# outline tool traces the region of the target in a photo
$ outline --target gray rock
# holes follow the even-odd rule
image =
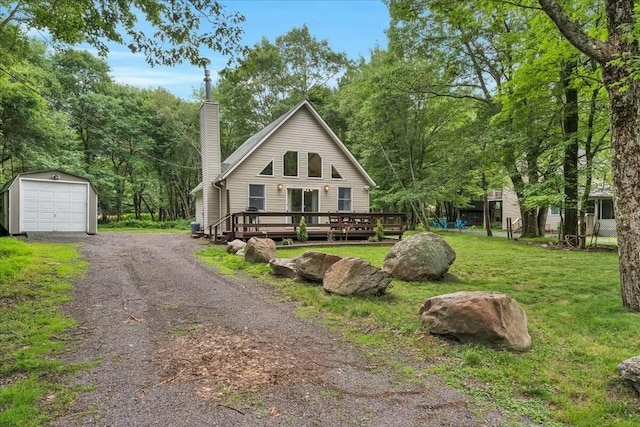
[[[632,358],[625,360],[619,364],[617,368],[620,376],[624,380],[634,387],[636,391],[640,393],[640,355]]]
[[[423,324],[430,333],[455,337],[461,341],[474,343],[491,347],[520,351],[525,351],[531,348],[531,338],[528,332],[526,314],[519,304],[506,294],[491,292],[458,292],[429,298],[420,309],[420,313]]]
[[[250,263],[267,263],[272,259],[277,257],[276,247],[275,243],[272,239],[266,238],[265,239],[261,238],[252,237],[247,243],[244,249],[244,260]]]
[[[245,252],[244,248],[243,248],[239,250],[234,254],[241,257],[244,257],[245,253]]]
[[[383,269],[396,278],[409,281],[431,281],[438,280],[446,273],[456,257],[455,251],[439,235],[428,232],[423,232],[406,238],[395,244],[385,257]]]
[[[269,264],[272,269],[274,275],[286,277],[296,279],[298,279],[298,274],[296,270],[296,263],[295,259],[287,258],[274,258],[269,261]]]
[[[336,255],[328,254],[316,251],[307,251],[296,258],[296,271],[301,277],[307,280],[321,283],[323,280],[326,272],[333,264],[342,259],[342,257]]]
[[[239,250],[244,248],[247,244],[245,242],[239,239],[235,239],[232,241],[227,243],[227,252],[231,254],[236,254]]]
[[[389,274],[372,265],[367,261],[357,258],[343,258],[331,266],[327,271],[324,277],[323,284],[323,288],[328,292],[344,296],[349,295],[374,295],[383,294],[388,286],[392,279]]]

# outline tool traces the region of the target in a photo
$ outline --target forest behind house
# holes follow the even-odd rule
[[[331,49],[330,40],[318,40],[305,25],[241,51],[214,83],[214,99],[220,102],[222,153],[223,159],[247,138],[303,99],[307,98],[380,186],[371,193],[371,209],[382,212],[406,212],[411,224],[428,223],[431,216],[456,220],[457,210],[483,198],[492,190],[513,187],[522,206],[523,234],[531,236],[543,235],[547,208],[563,207],[567,221],[583,217],[592,182],[610,182],[608,102],[599,64],[578,51],[558,33],[546,15],[535,9],[518,7],[505,2],[389,1],[388,46],[373,48],[369,58],[352,59]],[[0,182],[4,183],[20,172],[59,169],[90,178],[98,191],[101,220],[149,215],[155,220],[194,218],[194,199],[190,192],[200,181],[198,110],[203,94],[194,92],[192,100],[180,99],[162,88],[141,88],[114,83],[107,62],[83,50],[55,49],[41,37],[29,37],[6,19],[0,29]],[[593,33],[605,30],[600,10],[586,6],[574,17]]]

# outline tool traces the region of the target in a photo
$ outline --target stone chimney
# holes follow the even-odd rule
[[[202,169],[203,213],[204,224],[202,224],[206,234],[209,232],[209,226],[220,219],[221,215],[220,210],[220,190],[214,187],[214,181],[221,173],[220,135],[219,126],[219,103],[211,101],[211,80],[209,70],[205,70],[205,80],[206,99],[203,103],[200,109],[200,137],[201,147]]]

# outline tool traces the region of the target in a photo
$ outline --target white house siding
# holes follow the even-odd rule
[[[202,190],[195,192],[195,222],[198,222],[204,229],[209,224],[205,225],[204,211],[203,198],[203,191]]]
[[[208,233],[208,227],[220,217],[220,213],[218,200],[216,192],[212,185],[215,178],[221,173],[220,160],[219,111],[219,104],[211,101],[204,101],[200,109],[200,129],[202,168],[202,207],[200,212],[196,212],[196,219],[199,214],[202,219],[202,225]]]
[[[248,194],[249,184],[265,184],[266,202],[266,211],[287,211],[287,188],[307,188],[319,190],[319,212],[336,212],[338,202],[338,187],[351,187],[352,212],[369,212],[369,201],[368,182],[306,108],[301,108],[230,174],[226,181],[226,188],[230,190],[230,207],[231,213],[245,210],[248,205]],[[298,177],[283,177],[283,156],[286,151],[298,151]],[[322,160],[322,178],[307,178],[307,156],[309,152],[321,154]],[[273,159],[273,177],[258,176],[264,168]],[[331,164],[339,171],[343,179],[331,179]],[[283,189],[278,191],[278,184],[283,184]],[[325,185],[329,185],[329,190],[324,192]],[[226,199],[223,207],[226,208]]]
[[[516,193],[512,189],[506,188],[502,190],[502,228],[507,230],[507,221],[510,217],[513,224],[515,221],[521,217],[520,208],[518,202]],[[521,225],[521,220],[517,222]],[[518,225],[514,225],[517,227]]]
[[[522,220],[516,222],[517,219],[521,218],[521,213],[516,193],[512,189],[506,188],[502,190],[502,204],[503,208],[502,228],[507,229],[507,218],[511,217],[515,230],[518,230],[522,225]],[[548,209],[545,226],[545,230],[550,231],[557,231],[561,221],[561,217],[559,213],[558,214],[552,213],[552,209]]]
[[[548,231],[558,231],[559,228],[562,220],[560,214],[553,214],[550,208],[546,219],[546,226],[545,230]]]

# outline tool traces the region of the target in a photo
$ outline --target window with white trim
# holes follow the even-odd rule
[[[322,157],[317,153],[308,153],[308,178],[322,178]]]
[[[553,215],[557,215],[564,214],[564,210],[557,206],[551,206],[550,210],[550,214]]]
[[[338,187],[338,202],[337,211],[352,211],[351,188],[345,187]]]
[[[273,160],[269,162],[259,174],[261,176],[273,176]]]
[[[294,151],[287,151],[283,157],[283,176],[288,177],[298,177],[298,152]]]
[[[332,163],[331,168],[331,178],[334,179],[343,179],[341,174],[338,171]]]
[[[600,215],[599,219],[615,219],[615,214],[613,200],[611,199],[602,199],[600,202]]]
[[[249,190],[248,207],[257,209],[259,211],[265,211],[265,207],[266,205],[265,200],[266,196],[265,191],[265,184],[249,184]]]

